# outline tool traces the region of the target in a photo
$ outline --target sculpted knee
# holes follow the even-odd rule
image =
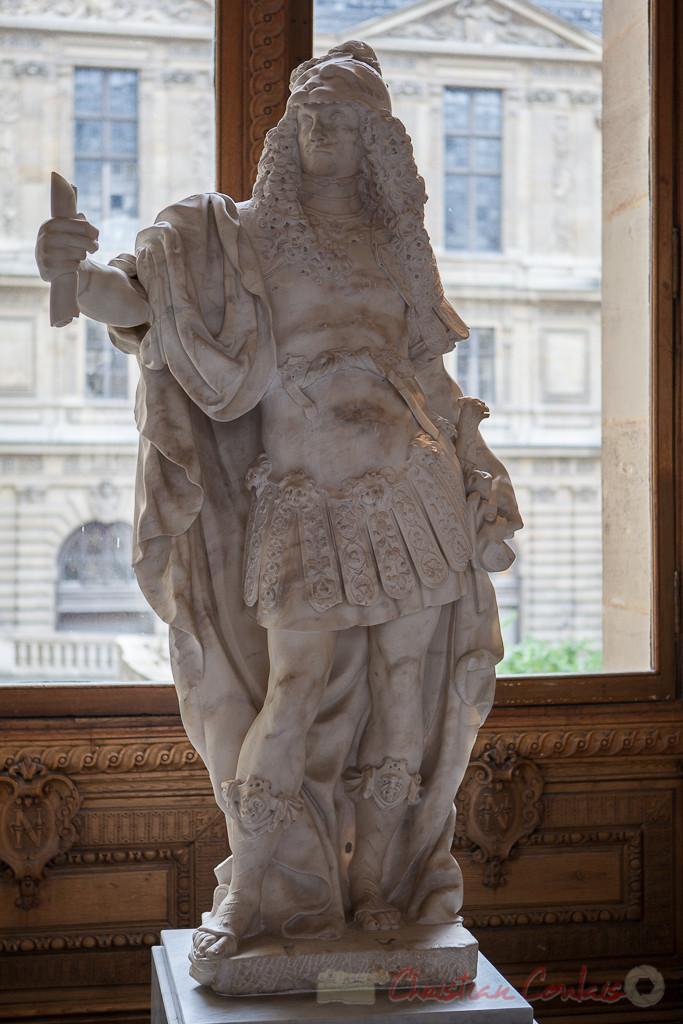
[[[393,701],[399,701],[403,698],[412,696],[420,686],[421,676],[421,658],[412,654],[398,654],[379,646],[380,664],[376,673],[378,686]]]
[[[301,728],[306,722],[315,718],[324,687],[324,680],[315,671],[287,672],[278,673],[276,667],[272,671],[267,700],[279,728],[286,728],[291,725]]]

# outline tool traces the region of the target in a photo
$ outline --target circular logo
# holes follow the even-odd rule
[[[654,967],[650,965],[640,965],[631,969],[625,977],[624,990],[627,997],[633,1005],[640,1007],[648,1007],[653,1006],[659,1002],[664,994],[665,988],[665,982],[660,972]],[[649,991],[640,991],[637,986],[641,982],[648,982],[650,986]]]

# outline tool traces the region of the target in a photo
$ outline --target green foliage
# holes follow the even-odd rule
[[[497,667],[497,675],[521,675],[561,673],[588,673],[600,671],[602,667],[602,651],[596,643],[588,640],[570,639],[558,643],[530,638],[526,638],[523,642],[507,646],[504,660]]]

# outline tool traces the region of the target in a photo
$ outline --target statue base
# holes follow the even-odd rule
[[[339,967],[339,960],[333,964],[325,944],[309,941],[309,950],[324,947],[325,961],[318,984],[309,992],[226,997],[191,979],[188,959],[193,933],[190,929],[162,932],[162,945],[153,949],[152,1024],[330,1024],[353,1021],[357,1024],[388,1024],[399,1019],[406,1024],[486,1024],[495,1017],[497,1024],[533,1024],[533,1009],[476,950],[476,942],[469,936],[467,957],[474,948],[476,982],[457,977],[447,945],[442,944],[440,953],[443,975],[432,983],[411,963],[396,984],[374,982],[363,972],[355,974]],[[385,933],[381,936],[390,940],[399,933]],[[268,973],[265,969],[262,981],[267,981]],[[334,943],[338,948],[343,938]],[[460,935],[468,933],[460,927]],[[416,929],[400,929],[411,933]]]
[[[407,926],[389,931],[364,931],[350,924],[337,939],[287,939],[263,933],[247,938],[237,954],[215,961],[193,962],[190,971],[191,977],[222,995],[236,996],[257,994],[261,995],[303,992],[335,991],[350,986],[357,989],[395,986],[410,987],[413,976],[417,975],[421,985],[467,984],[476,978],[478,945],[474,938],[462,925],[461,920],[452,924]]]

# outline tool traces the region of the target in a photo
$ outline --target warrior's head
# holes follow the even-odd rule
[[[295,117],[298,128],[297,138],[301,170],[305,174],[342,179],[360,173],[366,181],[373,176],[373,169],[368,164],[368,151],[372,152],[382,122],[394,132],[405,133],[402,125],[392,117],[390,96],[374,51],[364,43],[351,41],[332,49],[322,57],[309,60],[294,70],[290,80],[290,96],[285,117]]]
[[[352,102],[385,114],[391,114],[391,101],[387,87],[382,77],[381,69],[376,53],[368,44],[355,40],[351,40],[332,48],[326,55],[311,58],[294,69],[290,77],[290,96],[287,109],[306,102]]]
[[[413,159],[411,142],[401,122],[392,115],[390,98],[375,52],[363,42],[350,41],[332,49],[322,57],[308,60],[293,71],[290,81],[291,93],[284,116],[266,138],[253,195],[255,204],[271,222],[272,229],[287,224],[290,241],[306,231],[306,217],[300,204],[303,175],[332,179],[358,178],[358,191],[370,213],[377,218],[393,233],[401,222],[404,238],[407,221],[422,225],[426,193]]]
[[[297,67],[290,77],[290,95],[283,118],[267,135],[252,198],[265,241],[264,263],[284,261],[291,265],[300,265],[305,272],[340,274],[340,262],[324,231],[316,231],[305,208],[310,178],[348,185],[349,192],[357,190],[374,229],[381,228],[392,251],[392,264],[405,269],[401,290],[409,304],[419,310],[440,307],[443,291],[424,222],[425,188],[414,161],[411,141],[402,123],[392,113],[390,96],[373,49],[360,41],[349,41]],[[463,338],[468,332],[453,312],[454,333]],[[438,324],[435,329],[440,337],[442,329]]]

